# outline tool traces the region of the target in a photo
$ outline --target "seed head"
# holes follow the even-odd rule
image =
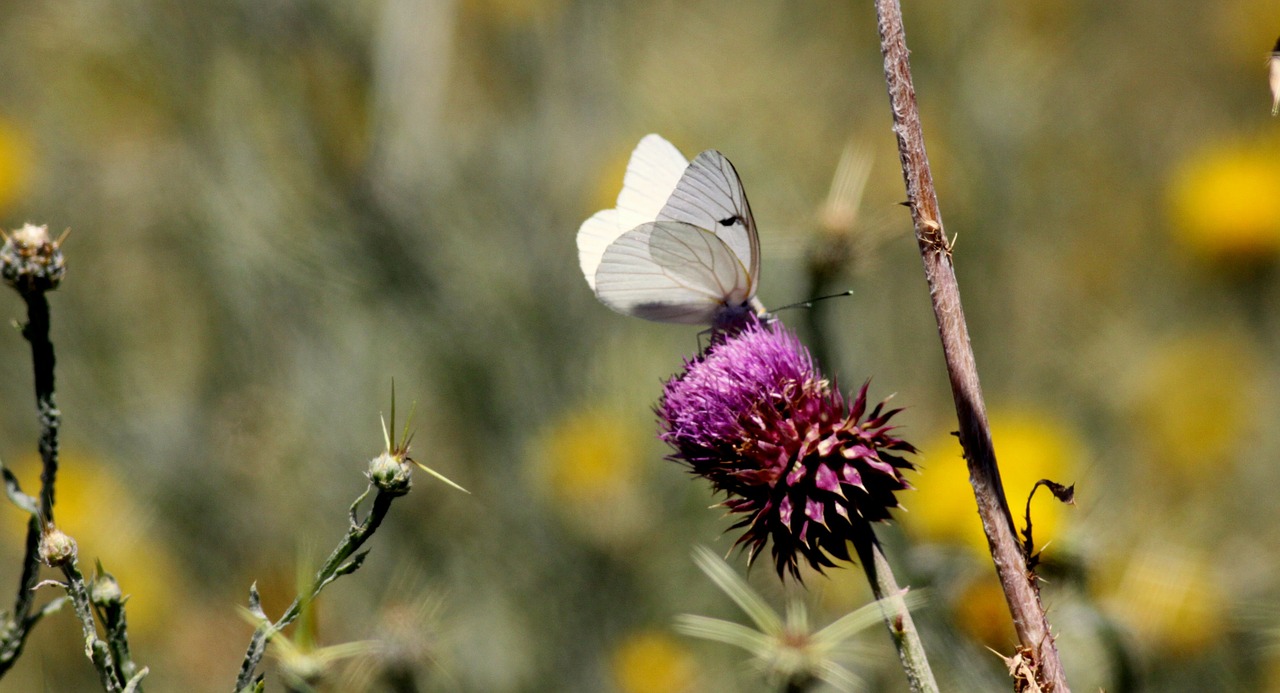
[[[77,545],[73,538],[50,524],[43,531],[38,548],[38,555],[41,561],[51,567],[59,567],[75,560],[77,553]]]
[[[22,293],[54,290],[65,274],[65,263],[60,247],[63,238],[51,239],[47,226],[37,226],[29,223],[9,234],[3,234],[3,244],[0,248],[0,274],[6,283]]]

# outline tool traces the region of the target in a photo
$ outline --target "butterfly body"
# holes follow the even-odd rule
[[[632,154],[616,208],[598,212],[581,225],[577,239],[581,269],[600,302],[618,312],[654,321],[729,327],[752,315],[765,316],[764,308],[755,297],[759,267],[759,241],[750,207],[735,168],[723,155],[714,150],[704,151],[689,163],[671,143],[656,135],[643,137]]]

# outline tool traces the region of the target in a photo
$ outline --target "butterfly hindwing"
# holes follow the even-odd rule
[[[731,249],[715,234],[683,222],[661,221],[644,224],[623,234],[605,252],[595,278],[596,295],[603,303],[615,311],[657,321],[696,324],[711,324],[726,305],[739,305],[748,300],[746,269]]]
[[[655,134],[650,134],[642,139],[631,154],[621,191],[615,208],[598,212],[581,225],[577,237],[580,265],[588,283],[594,290],[596,272],[606,249],[622,234],[644,223],[656,220],[659,213],[666,204],[689,164],[682,154],[670,142]]]

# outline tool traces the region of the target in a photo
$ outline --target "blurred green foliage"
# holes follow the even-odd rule
[[[874,157],[857,233],[881,239],[834,281],[856,295],[822,305],[832,372],[846,388],[874,375],[872,397],[895,391],[911,441],[935,440],[912,482],[937,503],[925,511],[905,493],[906,512],[977,523],[957,460],[951,399],[902,196],[871,3],[812,1],[369,0],[345,2],[11,0],[0,9],[0,226],[70,227],[67,280],[52,298],[66,461],[58,513],[86,560],[100,558],[128,593],[136,659],[152,667],[152,690],[229,690],[251,630],[236,612],[255,579],[273,616],[290,601],[297,557],[322,555],[342,532],[367,459],[381,451],[377,417],[392,380],[418,404],[415,456],[474,492],[466,497],[422,476],[376,538],[364,569],[325,592],[317,611],[317,645],[372,639],[388,643],[334,690],[549,691],[762,690],[736,652],[671,635],[672,616],[683,611],[733,618],[733,607],[692,566],[692,545],[730,546],[707,489],[661,458],[650,407],[664,378],[699,347],[696,331],[615,316],[595,301],[578,271],[574,235],[583,218],[613,203],[628,153],[643,133],[659,131],[690,155],[713,146],[733,159],[749,191],[765,247],[761,299],[770,307],[805,299],[821,204],[845,143],[862,141]],[[1075,691],[1280,690],[1276,635],[1280,472],[1280,281],[1280,122],[1269,118],[1264,59],[1280,27],[1273,2],[999,0],[905,3],[908,41],[947,232],[959,235],[955,259],[1004,467],[1051,456],[1050,470],[1078,484],[1077,508],[1045,509],[1045,597]],[[944,690],[1003,689],[1001,663],[981,645],[1012,651],[989,558],[916,526],[884,533],[901,581],[931,590],[920,624]],[[95,680],[69,614],[43,622],[5,690],[93,690]],[[35,451],[26,345],[12,331],[0,363],[0,454],[10,464]],[[809,581],[816,623],[826,623],[866,600],[863,576],[851,569]],[[849,664],[874,690],[905,689],[887,640],[873,633],[871,654]],[[10,508],[0,525],[0,598],[15,584],[24,517]],[[784,593],[769,570],[752,570],[752,583],[781,602]],[[1002,447],[999,412],[1013,412],[1008,449]],[[1027,488],[1010,488],[1010,504],[1020,516]]]

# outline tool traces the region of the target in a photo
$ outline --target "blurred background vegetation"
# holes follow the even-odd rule
[[[391,690],[395,680],[438,691],[764,691],[736,651],[672,635],[670,623],[682,611],[740,618],[689,560],[693,545],[731,546],[708,489],[662,458],[651,410],[661,384],[699,344],[696,330],[626,319],[598,305],[579,273],[573,236],[583,218],[613,204],[630,150],[645,132],[661,132],[690,156],[713,146],[733,159],[748,189],[765,247],[761,299],[770,307],[810,298],[816,257],[831,288],[856,290],[811,316],[828,330],[826,369],[847,389],[872,376],[872,397],[896,393],[906,436],[925,450],[898,527],[883,532],[903,582],[930,590],[919,622],[944,690],[1008,690],[992,647],[1009,654],[1014,643],[960,461],[950,394],[898,173],[871,2],[707,0],[599,3],[586,0],[242,0],[8,1],[0,6],[0,226],[70,227],[67,282],[52,298],[65,449],[57,510],[87,566],[99,557],[126,590],[135,651],[153,690],[229,690],[251,630],[237,609],[257,579],[273,617],[292,598],[298,562],[316,563],[342,533],[367,460],[379,452],[390,383],[417,404],[415,456],[473,491],[468,497],[425,478],[394,509],[363,569],[325,592],[316,619],[319,644],[374,638],[389,646],[355,661],[336,690]],[[1011,504],[1020,511],[1036,478],[1078,483],[1076,508],[1035,497],[1036,539],[1047,542],[1045,599],[1075,691],[1280,690],[1280,502],[1280,276],[1280,121],[1270,118],[1264,60],[1280,28],[1274,1],[905,0],[906,25],[928,144],[958,271]],[[69,611],[43,622],[4,690],[95,690],[95,679]],[[0,363],[0,455],[34,485],[35,427],[27,346],[10,330]],[[858,218],[834,222],[820,209],[843,148],[855,141],[873,162]],[[868,599],[857,569],[813,577],[799,591],[820,626]],[[874,692],[904,690],[904,678],[880,630],[849,665]],[[0,513],[0,597],[15,587],[25,518],[14,507]],[[779,604],[786,595],[765,566],[751,581]],[[24,317],[13,294],[3,302],[10,319]]]

